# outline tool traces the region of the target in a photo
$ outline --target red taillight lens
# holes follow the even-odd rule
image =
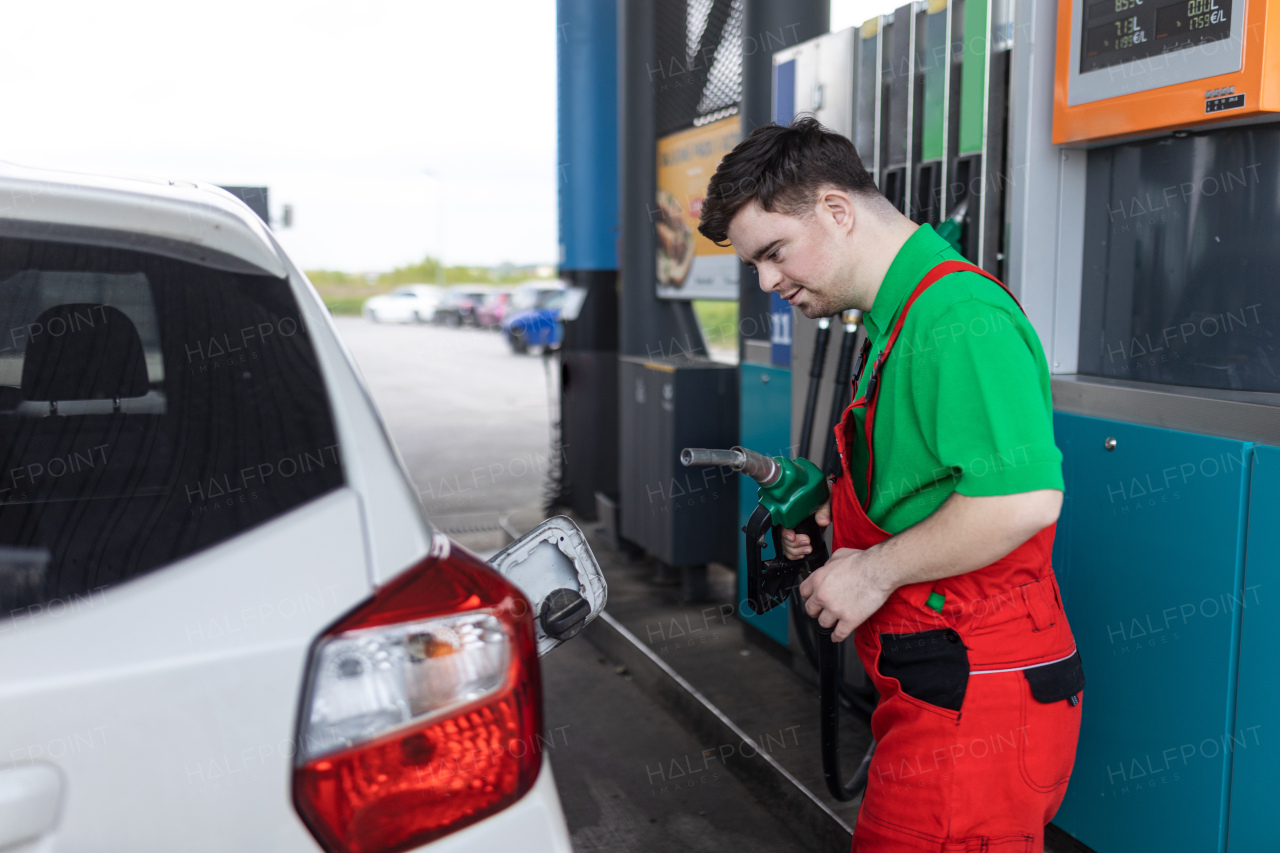
[[[325,633],[314,646],[299,731],[293,795],[298,812],[321,844],[332,853],[390,853],[414,848],[477,821],[513,803],[532,787],[540,767],[541,697],[534,630],[529,604],[517,589],[480,560],[455,547],[446,558],[430,558],[401,575]]]

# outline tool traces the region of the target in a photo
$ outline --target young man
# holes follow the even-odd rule
[[[806,117],[789,126],[759,127],[723,159],[709,185],[698,228],[713,242],[731,243],[742,260],[756,270],[762,290],[776,292],[810,319],[860,308],[867,338],[862,369],[836,437],[843,464],[818,523],[833,524],[833,557],[801,585],[806,610],[840,642],[853,633],[858,654],[881,697],[871,723],[878,744],[854,837],[854,851],[1036,851],[1064,795],[1073,763],[1080,722],[1083,672],[1050,563],[1054,528],[1062,502],[1061,454],[1054,444],[1049,375],[1037,334],[1005,287],[963,260],[933,229],[910,222],[880,194],[850,141]],[[811,550],[806,536],[784,533],[791,559]]]

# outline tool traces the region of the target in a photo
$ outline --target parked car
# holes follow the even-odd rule
[[[436,311],[435,322],[450,326],[477,325],[477,311],[487,295],[489,290],[465,285],[451,287],[445,294]]]
[[[408,322],[425,323],[434,321],[437,309],[445,292],[443,288],[437,286],[417,284],[398,287],[389,293],[372,297],[363,303],[363,315],[372,322]]]
[[[541,750],[542,717],[537,654],[550,645],[537,615],[544,592],[516,585],[526,554],[551,542],[573,561],[567,577],[592,578],[590,552],[564,521],[546,537],[547,524],[487,564],[433,528],[320,298],[253,211],[224,191],[190,183],[130,181],[28,170],[0,163],[0,318],[8,332],[0,351],[0,787],[0,849],[171,853],[178,850],[383,851],[569,853],[571,848],[549,763]],[[603,604],[603,587],[592,580],[590,602]]]
[[[519,354],[527,353],[532,346],[554,349],[563,341],[563,327],[560,317],[566,291],[562,284],[526,287],[517,293],[516,304],[523,306],[517,311],[513,306],[513,311],[503,322],[504,333],[513,351]]]
[[[488,294],[477,310],[476,316],[478,325],[483,328],[501,329],[503,320],[509,312],[512,304],[513,291],[509,289],[495,289]]]

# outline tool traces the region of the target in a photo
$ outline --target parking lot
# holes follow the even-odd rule
[[[373,323],[359,317],[336,317],[337,330],[355,358],[421,496],[424,507],[438,527],[454,535],[497,533],[501,514],[540,504],[551,465],[551,416],[548,399],[547,366],[540,355],[515,356],[499,333],[486,330],[411,324]],[[485,540],[483,535],[471,539],[481,548]]]

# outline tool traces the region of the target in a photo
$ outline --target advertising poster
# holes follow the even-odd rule
[[[738,259],[732,248],[719,248],[696,231],[702,203],[710,179],[721,159],[741,139],[740,118],[733,116],[706,125],[667,136],[657,142],[657,207],[653,214],[657,238],[657,294],[660,298],[737,300],[738,296]]]

